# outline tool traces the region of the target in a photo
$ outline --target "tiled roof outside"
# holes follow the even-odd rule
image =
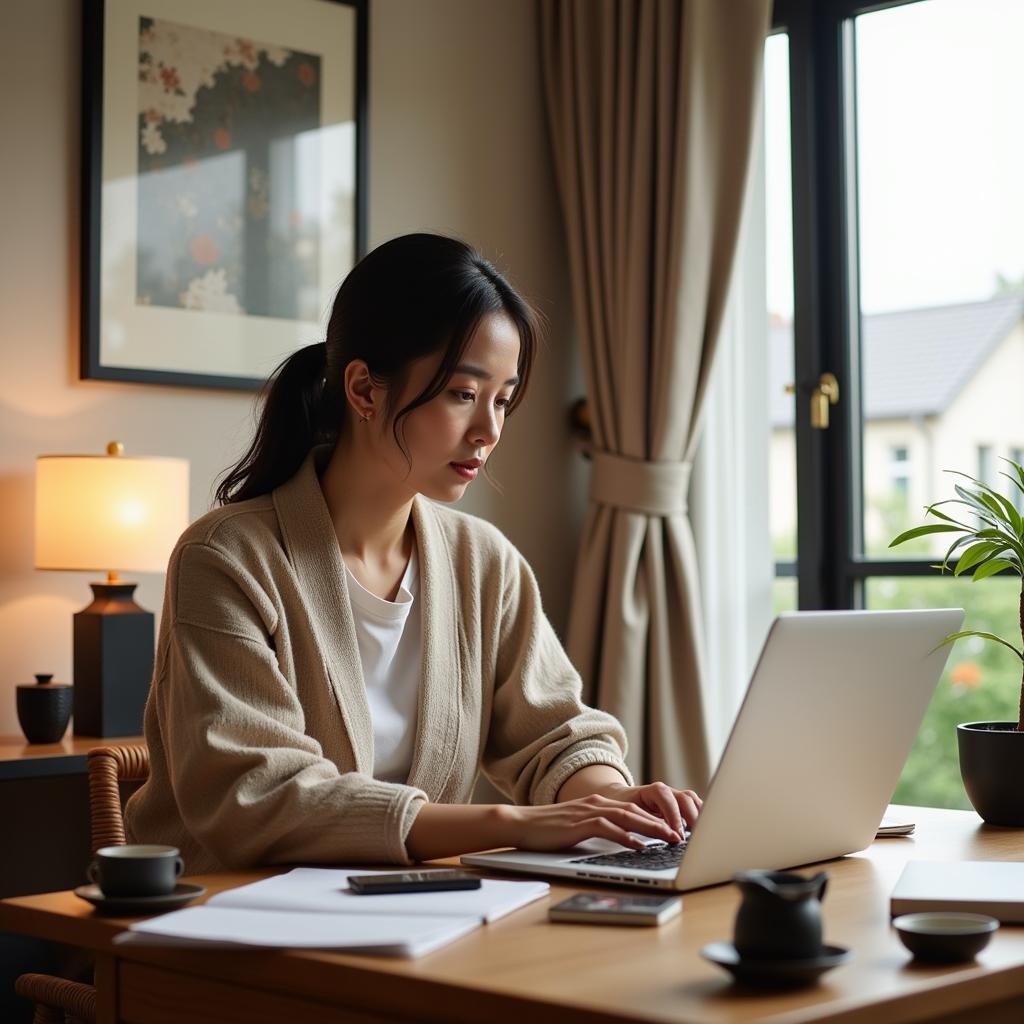
[[[864,417],[868,420],[934,415],[945,410],[988,357],[1024,315],[1024,294],[1012,294],[978,302],[867,315],[862,319],[862,360]],[[772,427],[792,426],[795,400],[783,390],[793,379],[792,323],[770,325],[770,407]]]

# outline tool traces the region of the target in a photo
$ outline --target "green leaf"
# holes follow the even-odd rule
[[[1000,494],[991,488],[988,488],[993,498],[999,505],[1002,511],[1003,517],[1013,532],[1019,537],[1020,533],[1021,518],[1014,506],[1004,495]]]
[[[1019,537],[1024,541],[1024,519],[1011,502],[1010,507],[1013,511],[1011,518]],[[1024,483],[1008,473],[1000,471],[1000,475],[1004,476],[1023,496],[1024,494]]]
[[[948,568],[948,563],[951,556],[958,548],[964,545],[972,543],[975,540],[973,534],[967,533],[955,540],[946,553],[943,559],[942,565],[938,567],[944,573]]]
[[[958,499],[950,499],[939,504],[955,504],[962,505],[969,509],[973,515],[983,514],[991,521],[991,513],[983,506],[978,503],[956,498]],[[974,527],[967,527],[972,529]]]
[[[983,541],[973,545],[965,550],[958,559],[954,570],[954,575],[958,576],[971,567],[982,562],[1001,548],[997,542],[989,541]]]
[[[990,539],[998,542],[1004,545],[1012,551],[1014,559],[1018,564],[1024,563],[1024,545],[1013,535],[1004,530],[987,529],[976,532],[976,536],[980,539]]]
[[[1012,502],[989,485],[978,481],[974,481],[972,477],[967,477],[978,486],[979,490],[975,495],[998,519],[1002,523],[1007,525],[1018,539],[1022,539],[1022,524],[1021,517],[1015,508]],[[967,476],[965,473],[957,475]]]
[[[970,529],[970,527],[963,524],[944,513],[936,511],[937,505],[932,505],[925,508],[925,515],[931,515],[945,522],[954,524],[964,529]],[[941,504],[945,504],[948,502],[942,502]]]
[[[1001,456],[1002,461],[1006,462],[1016,476],[1016,480],[1011,474],[1004,473],[1024,494],[1024,467],[1010,459]]]
[[[992,541],[1006,544],[1012,547],[1018,543],[1016,537],[1011,533],[1004,529],[990,528],[986,528],[975,531],[975,536],[982,539],[989,539]]]
[[[939,533],[950,532],[961,532],[961,527],[942,524],[929,524],[923,526],[917,527],[907,531],[900,535],[890,543],[889,548],[894,547],[907,541],[922,536]]]
[[[937,648],[951,643],[966,637],[977,637],[994,642],[998,643],[1010,649],[1024,663],[1024,653],[1006,641],[992,633],[969,630],[948,635],[940,643]]]
[[[957,484],[954,489],[969,507],[973,509],[980,518],[994,527],[1002,525],[1004,518],[1001,511],[998,507],[994,510],[983,500],[983,496],[970,491]]]
[[[994,558],[981,566],[974,572],[972,578],[975,582],[996,574],[1004,570],[1009,569],[1016,570],[1019,574],[1019,566],[1015,563],[1005,559]]]

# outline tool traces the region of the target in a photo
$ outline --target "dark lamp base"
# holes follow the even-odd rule
[[[104,737],[139,735],[142,730],[142,715],[152,676],[154,656],[154,616],[137,605],[133,598],[137,583],[90,583],[94,598],[87,607],[74,615],[74,731],[76,735]]]

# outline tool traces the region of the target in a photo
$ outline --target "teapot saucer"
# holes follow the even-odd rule
[[[818,957],[782,960],[774,960],[742,958],[732,942],[717,942],[702,947],[701,956],[730,972],[737,980],[746,984],[769,987],[793,987],[811,984],[827,971],[849,960],[852,955],[851,951],[840,946],[823,945],[822,952]]]
[[[105,896],[96,884],[80,886],[73,891],[76,896],[92,904],[99,912],[125,916],[135,916],[156,913],[177,908],[205,894],[206,888],[200,885],[179,882],[171,893],[154,896],[127,896],[113,897]]]

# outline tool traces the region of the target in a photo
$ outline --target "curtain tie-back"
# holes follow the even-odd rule
[[[692,463],[687,461],[648,461],[606,452],[593,451],[592,456],[591,500],[597,503],[649,515],[685,514],[687,510],[687,493]]]

